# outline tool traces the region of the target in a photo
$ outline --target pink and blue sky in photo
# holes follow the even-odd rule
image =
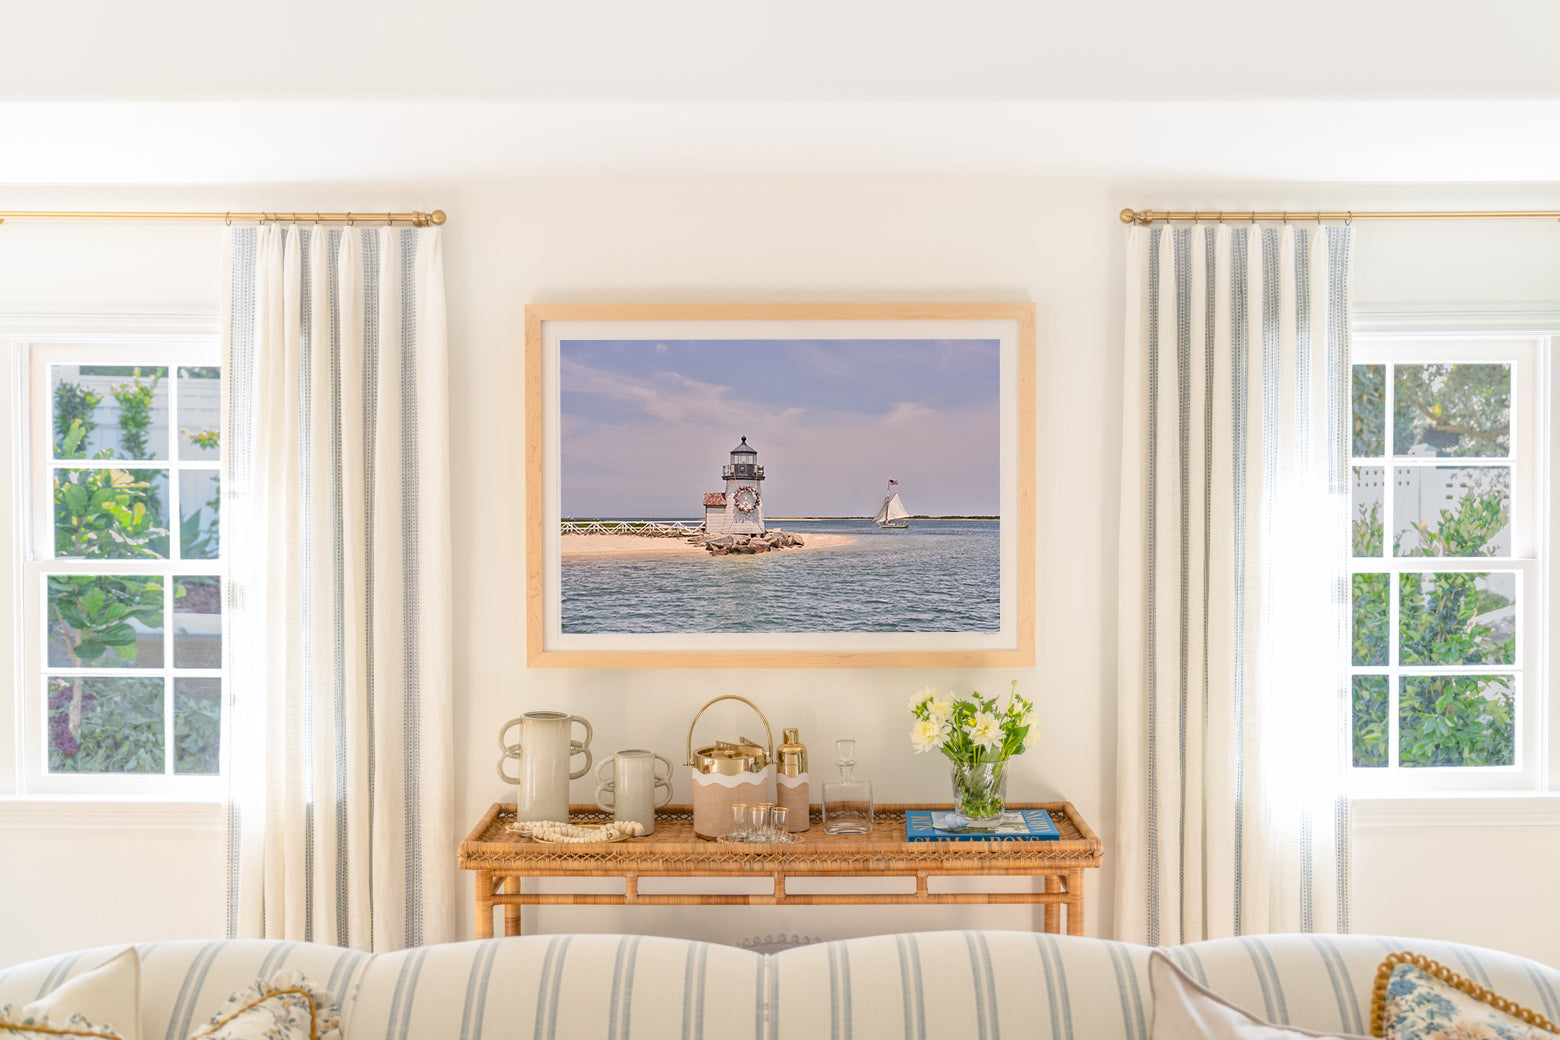
[[[999,510],[999,344],[994,340],[879,339],[819,340],[564,340],[560,346],[562,516],[569,517],[703,519],[702,493],[723,490],[722,468],[743,436],[767,472],[761,488],[766,516],[871,516],[879,507],[887,481],[897,479],[906,505],[917,515],[995,515]]]

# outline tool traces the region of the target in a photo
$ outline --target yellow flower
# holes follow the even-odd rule
[[[954,711],[954,703],[951,698],[943,697],[936,697],[929,704],[927,709],[930,719],[941,725],[946,725],[951,721]]]

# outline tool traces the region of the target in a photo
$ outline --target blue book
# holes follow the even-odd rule
[[[960,821],[952,811],[922,810],[908,810],[905,815],[907,841],[947,841],[970,840],[995,841],[1059,840],[1060,836],[1047,811],[1042,809],[1008,810],[1003,814],[995,828],[974,829],[960,826]]]

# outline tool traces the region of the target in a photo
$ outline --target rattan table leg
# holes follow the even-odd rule
[[[492,938],[494,930],[493,877],[492,871],[478,870],[475,874],[476,900],[476,915],[475,920],[476,938],[481,939]]]
[[[521,906],[517,903],[506,903],[504,906],[505,936],[518,936],[522,934],[521,925]],[[517,876],[506,876],[503,880],[503,890],[505,894],[518,896],[521,891],[521,879]]]
[[[1069,897],[1067,903],[1067,934],[1080,936],[1084,934],[1085,917],[1084,904],[1084,874],[1082,870],[1077,870],[1067,874],[1067,891]]]
[[[1044,931],[1048,933],[1061,933],[1061,907],[1059,903],[1049,902],[1044,905]],[[1061,876],[1048,874],[1044,878],[1044,891],[1049,894],[1059,894],[1061,890]],[[1069,924],[1071,923],[1069,914]]]

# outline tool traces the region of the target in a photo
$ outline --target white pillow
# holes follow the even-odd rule
[[[1149,1040],[1289,1040],[1293,1038],[1323,1038],[1327,1040],[1367,1040],[1349,1034],[1319,1033],[1268,1023],[1225,1001],[1187,976],[1165,955],[1156,951],[1150,957],[1149,974],[1153,1003],[1153,1014]]]
[[[20,1008],[10,1005],[0,1009],[0,1029],[11,1028],[12,1035],[56,1037],[60,1028],[65,1027],[82,1036],[138,1040],[140,1021],[140,961],[135,949],[131,947],[75,977],[39,999]]]

